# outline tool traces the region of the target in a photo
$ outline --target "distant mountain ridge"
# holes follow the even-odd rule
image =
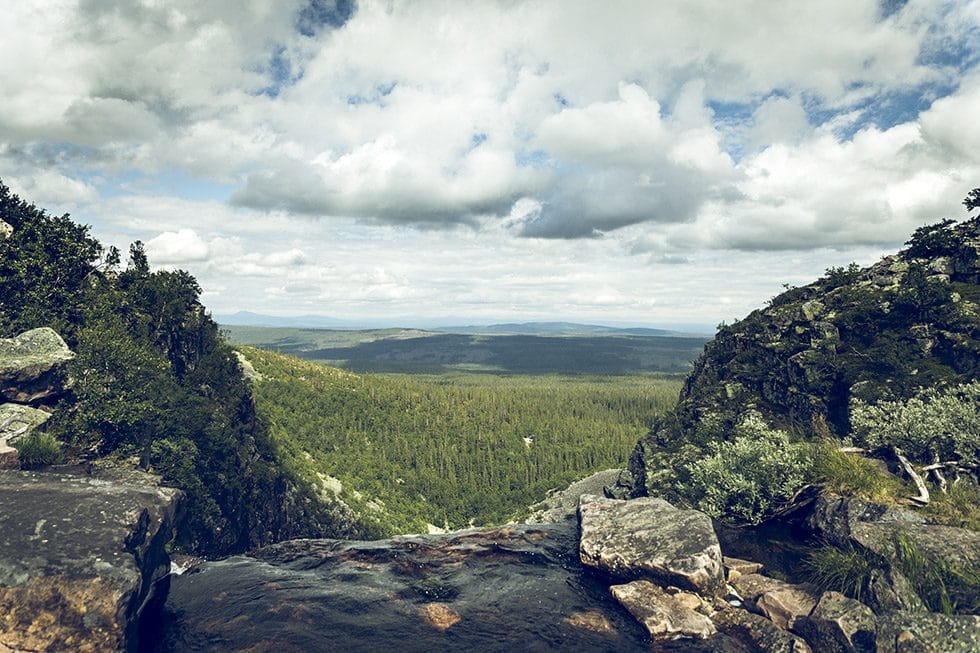
[[[714,330],[706,325],[690,324],[671,329],[651,327],[625,327],[558,321],[530,321],[518,323],[501,323],[486,325],[435,326],[411,324],[412,327],[436,332],[475,335],[552,335],[597,336],[608,335],[629,336],[696,337],[713,335]],[[316,315],[286,316],[273,316],[247,311],[240,311],[227,315],[214,315],[214,320],[222,325],[231,326],[280,327],[292,328],[360,330],[395,327],[394,323],[371,321],[346,320]],[[406,324],[413,321],[405,319]]]

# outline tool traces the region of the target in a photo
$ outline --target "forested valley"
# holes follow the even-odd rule
[[[429,524],[443,529],[504,522],[519,517],[528,506],[544,497],[546,492],[601,469],[623,466],[638,436],[646,432],[655,416],[673,407],[681,385],[678,378],[663,375],[595,376],[454,374],[436,375],[362,375],[244,346],[240,350],[258,373],[252,386],[259,418],[265,421],[284,461],[330,496],[335,493],[360,516],[359,531],[371,535],[425,531]]]

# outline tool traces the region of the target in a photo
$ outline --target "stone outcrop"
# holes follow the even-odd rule
[[[779,294],[764,308],[731,325],[723,326],[705,349],[685,383],[675,410],[638,442],[620,482],[620,496],[654,495],[672,499],[670,483],[657,477],[665,454],[687,443],[704,444],[698,429],[707,423],[716,424],[722,433],[729,433],[748,411],[758,411],[769,424],[791,424],[805,436],[846,435],[849,429],[848,406],[853,397],[870,400],[890,392],[906,399],[920,384],[953,383],[980,377],[980,303],[976,289],[980,278],[980,217],[941,229],[933,245],[913,247],[864,269],[836,270],[816,282]],[[882,357],[892,360],[882,372]]]
[[[50,418],[50,413],[25,405],[10,403],[0,404],[0,441],[6,441],[10,444],[14,444]]]
[[[780,628],[764,617],[738,608],[726,608],[712,615],[712,619],[718,630],[738,640],[750,642],[753,647],[766,653],[812,653],[812,650],[805,640]]]
[[[30,404],[55,398],[63,391],[65,366],[74,356],[61,337],[53,329],[42,327],[23,332],[14,338],[0,339],[0,398],[22,404]]]
[[[136,651],[139,619],[165,595],[170,562],[164,546],[170,541],[181,495],[177,490],[157,487],[152,477],[142,475],[142,484],[66,473],[2,471],[0,475],[0,650]]]
[[[877,652],[886,653],[974,653],[980,649],[980,616],[972,615],[947,615],[932,613],[900,613],[884,616],[880,620],[876,638]]]
[[[0,220],[0,238],[5,238],[13,233],[13,227],[5,221]]]
[[[811,613],[806,617],[798,621],[795,629],[818,651],[849,653],[874,653],[877,623],[875,616],[867,606],[838,592],[825,592]]]
[[[717,631],[708,617],[693,608],[701,603],[697,596],[686,593],[670,594],[650,581],[640,580],[623,585],[615,585],[609,588],[614,597],[639,621],[644,625],[654,640],[673,639],[679,637],[708,638]]]
[[[524,523],[552,523],[575,517],[578,508],[580,497],[584,495],[602,495],[605,487],[615,484],[621,471],[620,469],[600,471],[585,478],[574,482],[563,490],[550,492],[545,500],[531,507],[531,512]]]
[[[698,511],[678,509],[662,499],[644,498],[626,502],[584,494],[580,499],[579,514],[581,533],[579,548],[580,558],[583,563],[624,579],[647,579],[671,584],[709,596],[722,594],[724,590],[724,574],[720,547],[709,517]]]

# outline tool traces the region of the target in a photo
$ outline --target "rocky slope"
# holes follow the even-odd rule
[[[833,435],[844,437],[851,432],[848,410],[851,399],[909,398],[918,388],[976,380],[980,369],[980,216],[957,224],[942,224],[918,230],[906,249],[867,268],[830,269],[822,279],[802,287],[789,289],[744,319],[722,328],[707,346],[686,381],[676,410],[639,442],[630,459],[629,472],[621,477],[619,493],[630,497],[666,491],[656,480],[663,453],[686,444],[702,445],[729,437],[735,425],[749,412],[759,412],[767,423],[810,437]]]

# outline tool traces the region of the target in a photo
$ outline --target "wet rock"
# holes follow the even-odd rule
[[[812,649],[803,639],[780,628],[764,617],[749,612],[738,608],[726,608],[712,615],[712,619],[719,631],[737,639],[750,642],[756,649],[766,653],[812,653]]]
[[[581,534],[579,548],[582,563],[622,578],[644,578],[676,585],[708,596],[724,594],[724,575],[720,547],[709,517],[699,511],[678,509],[662,499],[646,498],[624,501],[601,498],[593,495],[583,495],[580,500],[579,513]]]
[[[164,546],[170,541],[180,494],[177,490],[155,487],[149,477],[144,485],[67,474],[0,471],[0,650],[62,650],[87,651],[136,650],[139,619],[166,592],[166,578],[170,565]]]
[[[170,652],[247,650],[371,652],[393,650],[403,653],[441,651],[468,653],[475,651],[640,651],[649,648],[648,634],[613,598],[604,582],[584,569],[576,557],[577,529],[573,521],[535,526],[528,525],[368,542],[332,540],[292,540],[254,551],[251,555],[202,564],[173,579],[157,650]],[[675,651],[707,651],[701,646],[680,646]]]
[[[816,651],[826,651],[830,653],[874,653],[877,621],[874,614],[869,607],[838,592],[825,592],[809,616],[798,621],[795,630],[808,641]]]
[[[25,436],[31,431],[50,419],[50,413],[24,405],[9,403],[0,404],[0,441],[6,440],[9,444],[13,444]]]
[[[637,620],[643,624],[654,640],[671,639],[678,637],[692,637],[704,639],[714,634],[716,629],[708,617],[694,610],[687,598],[693,596],[688,594],[680,597],[668,593],[650,581],[640,580],[623,585],[616,585],[609,587],[612,594]]]
[[[31,403],[55,397],[63,391],[63,372],[65,364],[74,356],[60,336],[47,326],[23,332],[14,338],[0,340],[0,398],[19,403]]]
[[[550,492],[548,497],[543,501],[531,507],[532,511],[524,523],[552,523],[575,517],[580,497],[585,494],[594,495],[602,495],[605,487],[615,485],[622,470],[611,469],[598,472],[571,484],[564,490]]]
[[[876,643],[878,652],[913,653],[974,653],[980,649],[980,616],[972,615],[946,615],[935,613],[899,613],[890,614],[880,618],[877,632]]]

